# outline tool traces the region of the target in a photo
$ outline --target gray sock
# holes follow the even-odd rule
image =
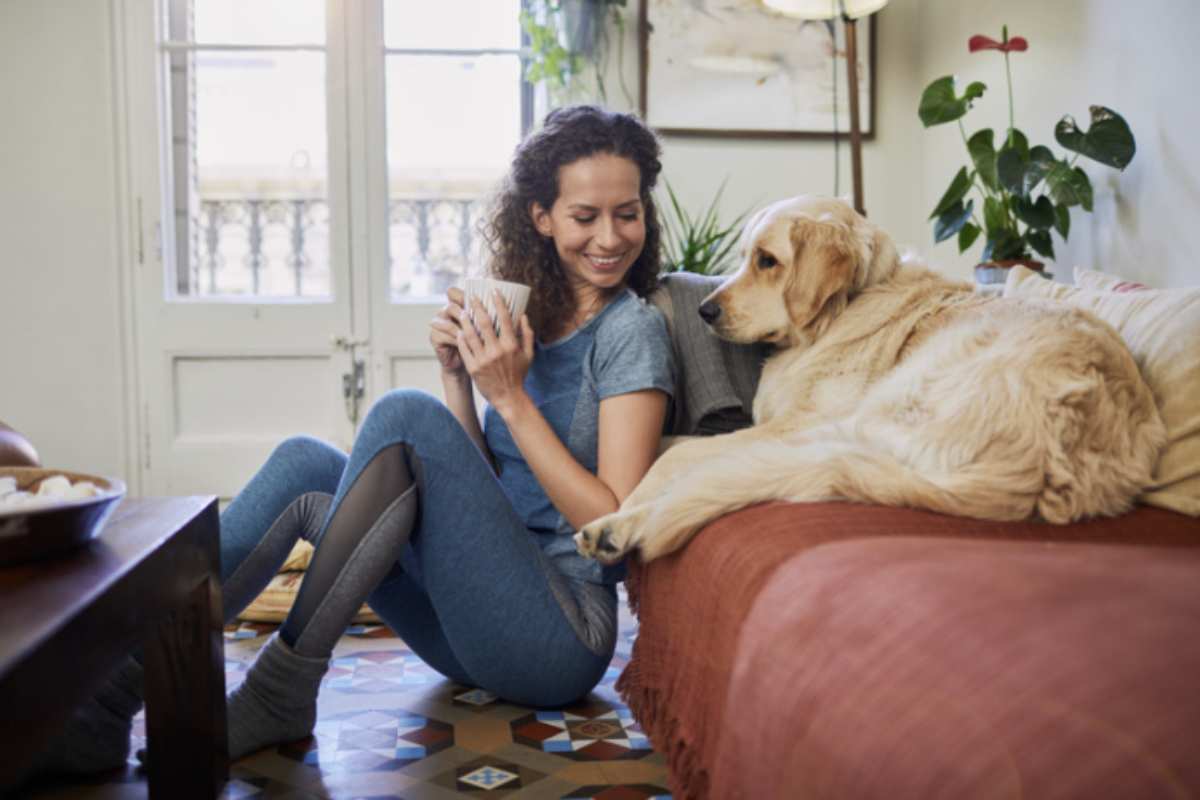
[[[310,658],[298,655],[275,632],[259,652],[243,683],[229,695],[227,705],[229,750],[230,760],[236,760],[269,745],[301,739],[310,735],[316,722],[316,699],[321,680],[328,668],[329,658]]]
[[[135,658],[129,657],[121,664],[95,695],[75,710],[62,731],[46,750],[35,767],[35,771],[83,774],[112,770],[124,766],[129,756],[132,719],[141,708],[144,689],[143,668]]]

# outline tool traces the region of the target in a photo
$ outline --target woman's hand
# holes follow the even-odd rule
[[[447,290],[447,303],[434,317],[430,323],[431,332],[430,337],[437,358],[444,374],[450,374],[465,377],[466,369],[459,352],[458,341],[465,315],[463,290],[452,287]]]
[[[476,387],[487,401],[503,415],[504,407],[520,399],[524,393],[523,383],[534,354],[534,336],[527,316],[523,314],[520,319],[518,335],[505,300],[499,292],[494,292],[495,306],[501,334],[496,335],[493,323],[481,301],[472,299],[475,324],[461,324],[458,335],[458,352]]]

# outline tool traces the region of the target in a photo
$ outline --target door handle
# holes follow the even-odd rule
[[[347,416],[353,425],[357,426],[361,402],[365,394],[365,365],[363,360],[355,358],[352,363],[352,371],[342,374],[342,388]]]
[[[357,347],[365,346],[370,343],[368,338],[355,338],[348,336],[331,336],[331,343],[335,348],[351,352]]]

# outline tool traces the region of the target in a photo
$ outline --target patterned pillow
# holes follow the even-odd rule
[[[1103,291],[1128,292],[1145,290],[1152,288],[1140,282],[1125,280],[1115,275],[1095,270],[1090,270],[1076,266],[1074,270],[1074,283],[1079,288]]]
[[[1004,297],[1030,297],[1055,299],[1091,312],[1117,329],[1134,357],[1146,381],[1153,392],[1168,433],[1168,441],[1155,472],[1155,482],[1140,498],[1143,502],[1200,517],[1200,288],[1124,291],[1083,289],[1045,280],[1024,267],[1012,267],[1004,291]]]

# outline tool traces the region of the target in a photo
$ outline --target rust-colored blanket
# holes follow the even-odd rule
[[[676,798],[1200,796],[1200,689],[1200,520],[1145,506],[1123,517],[1064,526],[1029,523],[991,523],[918,511],[861,505],[772,503],[730,514],[707,527],[684,550],[648,565],[631,562],[628,591],[641,623],[632,658],[617,685],[654,744],[667,757]]]

